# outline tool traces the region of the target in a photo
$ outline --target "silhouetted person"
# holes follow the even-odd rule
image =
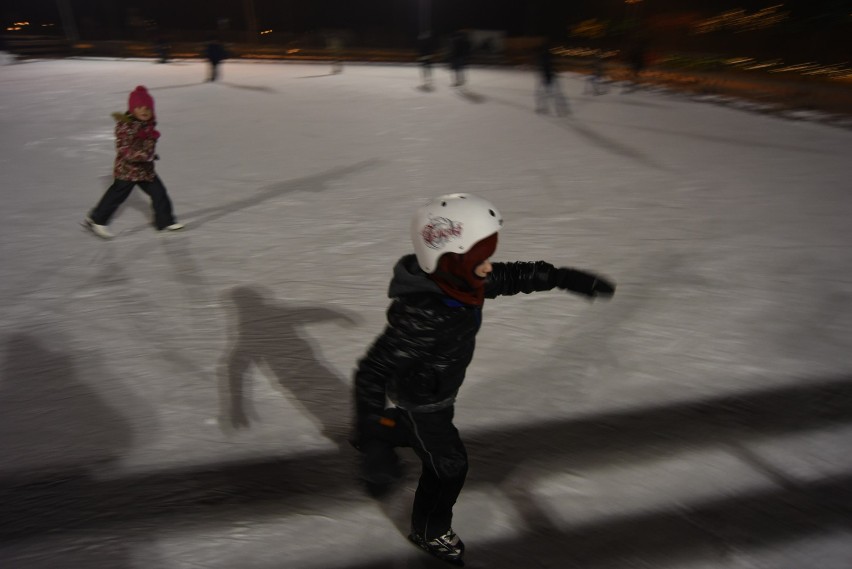
[[[218,67],[227,57],[227,53],[223,44],[216,39],[212,39],[206,44],[205,51],[205,55],[210,64],[209,75],[207,80],[210,82],[215,82],[218,78]]]
[[[628,63],[630,71],[630,78],[632,85],[630,90],[635,90],[639,86],[641,79],[641,75],[647,65],[646,56],[646,47],[644,41],[638,39],[628,52]]]
[[[327,37],[327,45],[332,61],[332,73],[337,74],[343,72],[343,39],[339,34],[333,33]]]
[[[4,65],[10,63],[14,61],[14,55],[9,52],[9,47],[6,42],[2,36],[0,36],[0,65]]]
[[[158,34],[157,36],[155,49],[157,54],[159,63],[168,63],[169,59],[170,51],[170,45],[162,34]]]
[[[471,45],[466,32],[462,30],[459,30],[452,35],[450,46],[449,63],[454,76],[453,86],[462,86],[465,82],[465,68],[467,64],[471,49]]]
[[[435,49],[434,38],[430,32],[423,32],[418,38],[418,58],[421,68],[423,82],[423,86],[428,89],[432,89],[432,67],[435,57]]]
[[[606,75],[606,65],[604,55],[599,51],[595,56],[592,65],[592,73],[588,78],[586,84],[586,92],[590,91],[595,95],[605,94],[608,90],[605,85]]]
[[[568,113],[568,108],[567,101],[562,93],[555,70],[553,58],[549,42],[544,42],[539,48],[537,55],[537,60],[539,76],[535,94],[536,100],[536,112],[544,114],[548,112],[549,106],[549,101],[553,100],[555,111],[557,115],[562,116]]]

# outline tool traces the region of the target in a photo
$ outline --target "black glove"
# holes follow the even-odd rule
[[[395,446],[407,446],[404,435],[404,430],[398,422],[399,416],[399,409],[391,408],[386,410],[380,415],[369,414],[360,420],[357,435],[349,442],[362,453],[360,465],[360,477],[366,484],[370,494],[377,497],[383,495],[394,481],[402,476],[402,469],[398,456],[394,450]]]
[[[555,286],[560,289],[567,290],[581,294],[593,299],[598,297],[605,298],[609,298],[613,296],[615,291],[615,284],[597,275],[569,268],[560,268],[556,270]]]
[[[384,486],[388,485],[402,476],[402,472],[399,458],[392,445],[378,440],[374,440],[365,444],[362,450],[361,475],[362,479],[369,484],[376,485],[371,491],[379,493],[385,490]]]
[[[399,409],[392,407],[384,410],[381,415],[373,414],[364,414],[356,423],[356,428],[349,441],[352,446],[363,452],[371,441],[378,441],[391,447],[408,446],[406,431],[399,423]]]

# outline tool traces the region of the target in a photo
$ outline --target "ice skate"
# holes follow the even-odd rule
[[[426,540],[425,537],[414,531],[411,532],[408,537],[410,541],[431,555],[441,560],[457,566],[464,566],[463,556],[465,547],[460,538],[456,535],[451,528],[446,533],[436,538]]]
[[[81,225],[87,229],[95,235],[103,239],[111,239],[115,236],[109,232],[107,226],[95,224],[91,218],[86,217]]]

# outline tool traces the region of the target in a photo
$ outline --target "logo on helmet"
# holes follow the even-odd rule
[[[461,237],[463,230],[462,222],[457,222],[444,217],[434,217],[424,226],[421,232],[421,236],[424,242],[429,248],[436,249],[440,249],[450,240]]]

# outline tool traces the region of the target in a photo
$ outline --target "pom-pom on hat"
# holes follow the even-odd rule
[[[128,110],[132,112],[137,107],[149,107],[153,113],[154,111],[154,100],[145,87],[140,85],[136,87],[134,91],[130,93],[128,104]]]

